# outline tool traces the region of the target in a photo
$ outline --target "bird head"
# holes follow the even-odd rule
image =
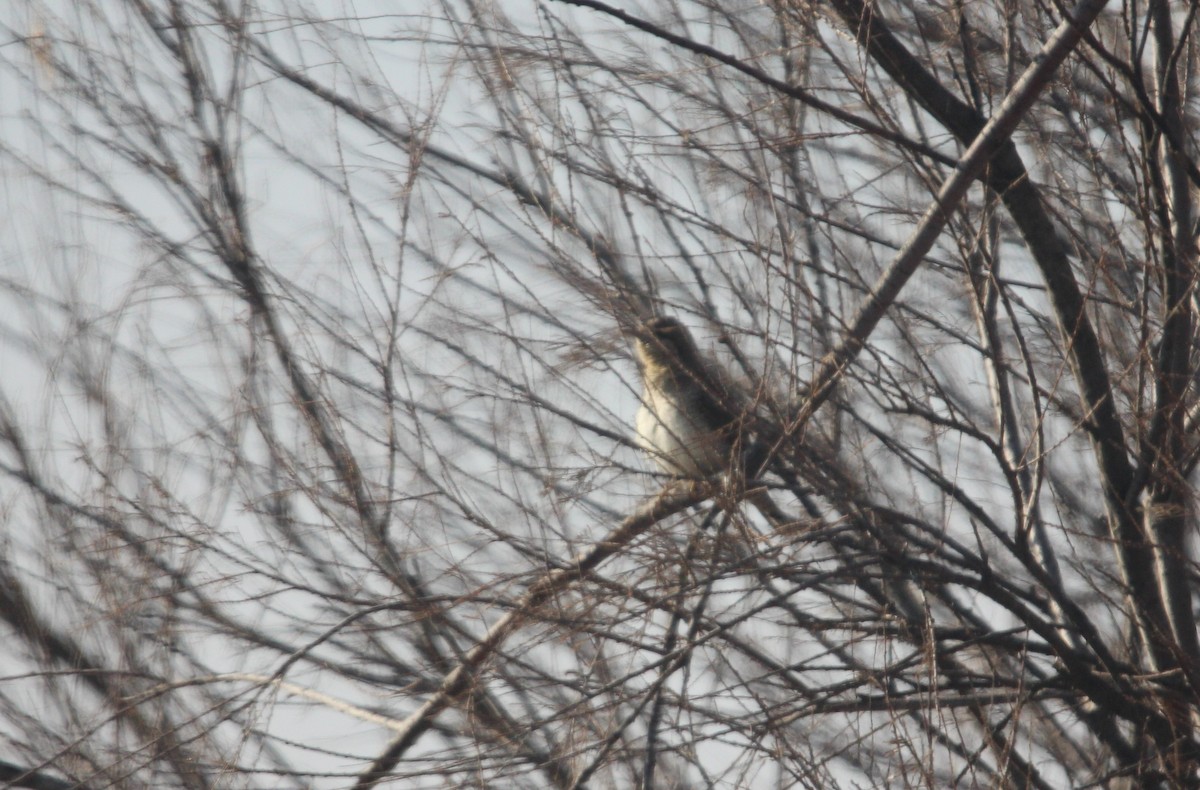
[[[672,370],[693,366],[699,361],[699,353],[690,332],[678,319],[667,316],[659,316],[646,321],[637,333],[635,348],[638,363],[644,374],[662,373]]]

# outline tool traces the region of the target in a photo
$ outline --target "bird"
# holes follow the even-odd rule
[[[635,425],[639,445],[653,458],[661,472],[673,478],[703,479],[722,473],[733,474],[725,479],[742,483],[747,474],[756,475],[765,460],[767,447],[748,435],[754,415],[747,398],[718,365],[701,354],[689,330],[676,317],[658,316],[645,321],[635,340],[635,354],[644,387]],[[750,493],[749,500],[777,529],[793,523],[775,504],[764,489]]]
[[[636,417],[636,432],[639,445],[649,454],[663,473],[673,477],[705,478],[736,466],[734,455],[740,442],[740,429],[744,410],[741,399],[722,373],[700,353],[689,330],[676,317],[660,316],[646,321],[635,339],[635,353],[643,385],[641,404]]]
[[[699,478],[730,471],[753,477],[764,471],[778,436],[764,422],[745,393],[721,367],[700,352],[689,330],[676,318],[659,316],[646,321],[636,340],[635,353],[643,382],[642,402],[636,420],[638,442],[654,459],[662,472],[675,477]]]

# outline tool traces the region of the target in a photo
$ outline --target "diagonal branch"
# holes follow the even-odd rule
[[[1072,366],[1081,387],[1088,427],[1100,457],[1110,509],[1117,513],[1127,511],[1125,504],[1135,478],[1125,445],[1123,432],[1111,395],[1113,390],[1095,330],[1085,310],[1085,300],[1073,276],[1068,258],[1044,203],[1015,146],[1010,143],[997,148],[981,177],[1001,198],[1020,231],[1046,281],[1061,332],[1071,353]],[[859,0],[829,0],[872,58],[912,97],[965,145],[977,139],[987,123],[983,116],[948,90],[890,31],[872,7]],[[1064,20],[1053,38],[1068,30],[1073,40],[1062,54],[1072,49],[1106,3],[1083,1]],[[1047,50],[1043,47],[1025,74],[1045,66]],[[1010,96],[1021,86],[1015,85]]]
[[[859,310],[842,342],[823,359],[806,402],[796,421],[796,428],[800,429],[834,390],[843,370],[855,360],[871,334],[919,266],[971,185],[998,156],[1013,148],[1010,138],[1020,120],[1046,86],[1057,68],[1078,42],[1084,28],[1093,21],[1106,4],[1104,0],[1081,0],[1072,15],[1062,22],[1012,88],[997,112],[978,132],[927,210],[913,233],[876,284]]]
[[[464,655],[460,663],[444,677],[438,690],[422,705],[395,728],[398,733],[383,753],[359,779],[355,786],[356,790],[369,788],[386,778],[405,753],[431,726],[436,716],[471,689],[480,668],[495,655],[508,637],[539,607],[581,579],[635,538],[663,519],[705,499],[712,492],[705,486],[689,486],[682,488],[669,488],[641,506],[601,540],[563,566],[549,571],[534,582],[509,612],[496,621],[474,647]]]
[[[947,165],[954,164],[953,160],[937,150],[865,118],[853,114],[835,104],[824,101],[807,90],[774,77],[742,59],[690,38],[674,33],[662,27],[596,0],[557,0],[563,3],[595,10],[678,47],[718,62],[750,77],[761,84],[834,118],[851,127],[859,129],[879,138],[898,145],[922,157]]]

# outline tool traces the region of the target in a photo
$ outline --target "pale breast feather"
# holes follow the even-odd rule
[[[714,430],[689,418],[689,413],[694,414],[695,409],[683,408],[654,387],[648,387],[643,394],[643,401],[636,418],[636,426],[639,444],[653,456],[660,469],[669,474],[703,478],[722,469],[728,462],[728,429]]]

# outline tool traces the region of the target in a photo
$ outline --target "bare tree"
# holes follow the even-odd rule
[[[801,0],[611,3],[600,0],[428,0],[424,5],[177,0],[14,3],[0,15],[4,223],[0,329],[0,621],[0,780],[19,787],[1131,787],[1200,785],[1200,685],[1193,493],[1200,434],[1197,271],[1197,2]],[[726,376],[719,395],[737,427],[729,468],[708,479],[674,479],[637,447],[632,426],[642,387],[631,351],[654,315],[679,318]]]

